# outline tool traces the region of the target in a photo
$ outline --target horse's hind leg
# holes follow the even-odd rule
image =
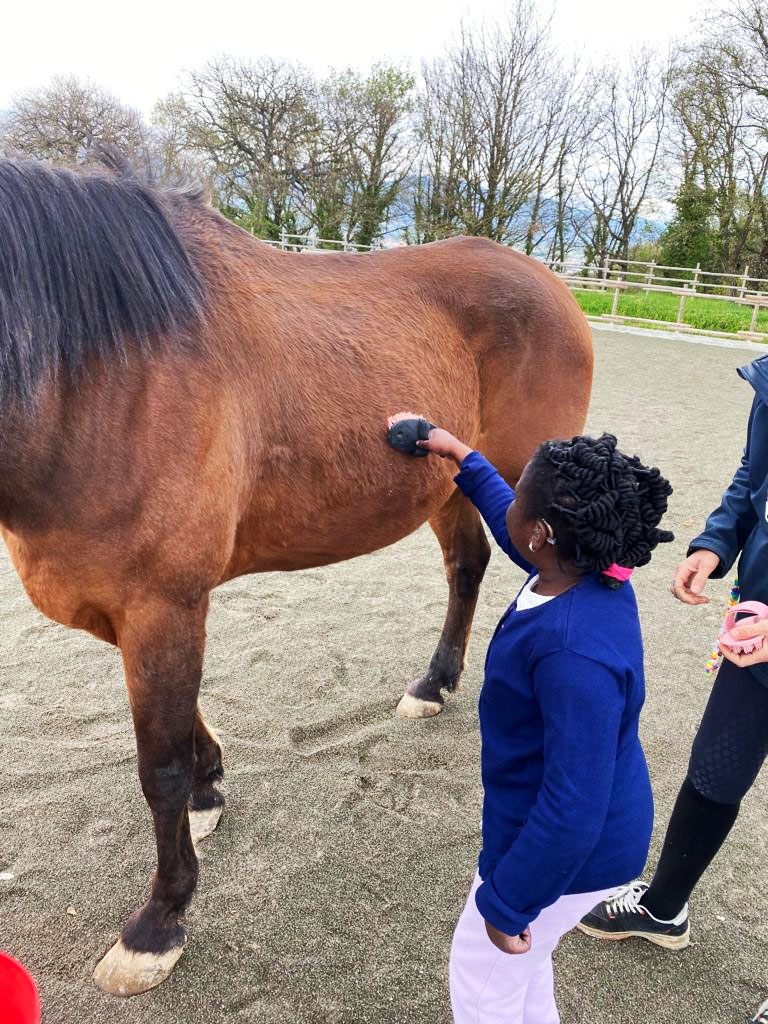
[[[222,752],[219,739],[204,720],[198,706],[195,722],[195,761],[193,774],[192,789],[188,803],[190,827],[192,839],[195,844],[213,833],[223,812],[225,799],[219,785],[223,778]]]
[[[202,669],[207,598],[195,609],[145,601],[140,610],[130,615],[119,635],[136,735],[140,781],[154,820],[157,849],[157,865],[149,900],[129,918],[118,941],[97,966],[94,977],[99,988],[116,995],[133,995],[154,987],[169,975],[183,950],[187,935],[180,919],[197,883],[198,865],[190,833],[187,806],[193,783],[197,699]]]
[[[440,713],[445,702],[440,690],[452,691],[458,687],[480,584],[490,557],[490,548],[477,511],[457,490],[430,522],[442,548],[449,589],[448,609],[442,633],[436,650],[424,675],[408,687],[398,706],[397,712],[401,717],[416,718],[428,717]]]

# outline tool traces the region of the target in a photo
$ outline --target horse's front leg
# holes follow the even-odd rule
[[[195,610],[146,600],[140,610],[130,613],[119,636],[136,736],[140,782],[153,816],[157,848],[157,864],[149,900],[129,918],[118,941],[97,966],[94,976],[97,986],[112,994],[126,996],[146,991],[167,979],[183,950],[187,936],[181,918],[197,883],[198,865],[191,837],[187,809],[194,779],[196,711],[203,656],[207,597]]]
[[[490,548],[478,513],[472,504],[457,491],[429,522],[442,548],[449,590],[448,609],[441,637],[425,674],[409,685],[397,708],[398,715],[407,718],[422,718],[438,714],[445,705],[441,690],[451,692],[458,688],[480,584],[490,557]]]

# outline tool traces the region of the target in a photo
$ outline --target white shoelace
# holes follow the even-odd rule
[[[639,908],[639,901],[643,894],[646,890],[647,886],[643,884],[631,883],[614,893],[606,902],[606,907],[609,914],[639,912],[645,914],[644,908]]]

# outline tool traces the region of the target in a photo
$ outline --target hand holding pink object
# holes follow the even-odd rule
[[[768,631],[768,604],[764,604],[760,601],[743,601],[739,604],[734,604],[726,616],[719,642],[721,649],[725,648],[724,653],[731,652],[735,654],[751,654],[763,647],[763,642]],[[749,618],[742,618],[741,622],[736,623],[736,615],[747,611],[754,612]]]

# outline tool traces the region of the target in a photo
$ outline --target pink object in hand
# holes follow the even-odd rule
[[[733,606],[726,616],[719,639],[720,643],[736,653],[747,654],[762,648],[764,637],[760,635],[742,638],[736,638],[731,635],[731,631],[736,627],[746,627],[768,619],[768,605],[754,601],[746,601]],[[737,614],[750,612],[754,614],[737,622],[736,618]]]

